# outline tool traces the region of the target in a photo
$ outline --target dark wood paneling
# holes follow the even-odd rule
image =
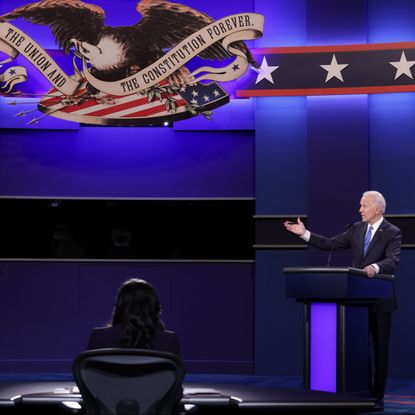
[[[262,216],[258,215],[254,217],[255,221],[255,233],[256,235],[254,248],[258,249],[303,248],[307,247],[302,239],[294,235],[290,232],[286,230],[283,224],[286,220],[291,221],[296,221],[299,216],[306,225],[307,218],[301,215],[297,216],[266,215]]]
[[[415,248],[415,214],[408,214],[406,215],[385,215],[385,218],[390,222],[401,229],[402,233],[402,248]]]
[[[0,258],[47,258],[112,259],[133,259],[250,260],[254,258],[254,216],[255,203],[254,199],[177,200],[173,199],[157,200],[129,200],[115,199],[109,200],[89,199],[0,199]]]

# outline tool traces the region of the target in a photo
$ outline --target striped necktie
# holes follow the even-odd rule
[[[369,247],[371,241],[372,235],[373,227],[370,225],[366,234],[364,242],[364,256],[366,255],[368,247]]]

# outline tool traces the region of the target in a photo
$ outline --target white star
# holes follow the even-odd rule
[[[197,103],[199,102],[195,99],[192,99],[190,102],[195,105],[199,104]]]
[[[268,63],[266,58],[264,55],[261,65],[260,69],[255,71],[259,73],[258,74],[255,84],[257,84],[263,80],[264,79],[266,79],[273,84],[275,83],[271,74],[280,66],[268,66]]]
[[[338,64],[336,58],[334,53],[330,65],[320,65],[321,67],[327,71],[327,76],[325,82],[326,83],[332,78],[334,77],[344,82],[341,72],[344,69],[348,66],[350,65],[346,64]]]
[[[412,79],[413,79],[413,77],[410,69],[415,63],[415,61],[407,61],[407,59],[405,53],[406,52],[402,52],[401,57],[399,62],[388,62],[392,65],[396,68],[397,68],[397,71],[394,79],[396,80],[398,78],[402,75],[406,75]]]
[[[209,100],[209,98],[206,94],[204,97],[203,95],[203,98],[205,101],[206,102],[210,101]]]
[[[180,92],[185,92],[186,90],[186,85],[183,85],[180,90]]]
[[[190,93],[194,96],[192,97],[197,97],[198,96],[198,92],[197,92],[194,90]]]
[[[221,94],[216,90],[214,90],[213,93],[215,97],[219,96]]]

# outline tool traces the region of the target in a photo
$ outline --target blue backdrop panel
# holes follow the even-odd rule
[[[373,43],[415,41],[415,27],[413,23],[415,18],[415,2],[411,0],[398,0],[394,1],[384,0],[367,0],[368,8],[368,42]]]
[[[366,43],[367,37],[367,5],[365,0],[339,0],[335,1],[329,0],[307,0],[307,45],[324,45],[353,44]]]
[[[33,371],[68,370],[73,357],[73,351],[79,349],[79,304],[76,294],[78,290],[77,265],[73,264],[48,264],[47,267],[41,264],[21,263],[0,263],[0,305],[2,340],[0,344],[0,371]]]
[[[171,278],[171,295],[175,300],[172,304],[172,316],[174,316],[174,325],[183,340],[183,355],[186,356],[188,370],[193,372],[228,373],[238,373],[253,374],[254,364],[254,264],[242,264],[190,265],[182,268],[180,278]]]
[[[306,0],[293,0],[289,1],[283,0],[277,0],[273,1],[265,0],[255,0],[255,12],[265,16],[264,32],[264,36],[255,42],[256,47],[294,46],[300,46],[305,44],[306,40]]]
[[[273,97],[256,99],[256,141],[255,146],[256,166],[255,190],[256,196],[256,214],[286,214],[291,213],[300,214],[306,211],[307,196],[306,191],[307,151],[306,132],[307,118],[305,97],[295,97],[283,98]]]
[[[413,184],[415,173],[414,155],[415,151],[415,120],[414,116],[415,104],[415,93],[401,93],[393,94],[371,95],[370,100],[370,110],[369,114],[370,130],[370,163],[371,183],[372,187],[382,192],[386,196],[388,213],[415,213],[415,192],[406,190],[414,188]]]
[[[213,135],[207,132],[177,133],[170,128],[113,128],[89,127],[74,131],[35,131],[22,135],[19,131],[5,130],[1,131],[0,152],[0,195],[9,195],[66,197],[173,197],[253,197],[253,132],[218,132]]]
[[[415,262],[415,250],[404,250],[401,255],[401,260],[399,268],[396,274],[395,286],[398,306],[398,310],[392,314],[392,328],[390,358],[390,377],[395,378],[401,378],[414,379],[415,367],[415,362],[413,348],[415,340],[414,298],[415,284],[413,276],[413,265]]]
[[[329,236],[339,233],[345,225],[359,219],[358,211],[360,198],[363,192],[368,189],[369,180],[368,155],[368,131],[367,118],[368,104],[366,95],[349,96],[308,97],[308,133],[309,167],[308,175],[309,181],[309,218],[308,227],[315,232]],[[310,263],[321,265],[327,262],[327,253],[311,248],[309,251]],[[350,253],[336,253],[333,257],[333,265],[339,264],[350,265]]]
[[[183,4],[203,12],[215,19],[219,19],[226,16],[239,13],[249,12],[253,12],[255,6],[256,0],[252,0],[230,1],[226,2],[219,0],[205,1],[201,2],[200,0],[182,0],[177,2]],[[135,0],[128,0],[133,2]]]
[[[318,233],[335,232],[346,223],[359,218],[358,212],[360,198],[363,191],[367,190],[368,184],[368,156],[367,95],[353,95],[351,96],[308,97],[308,106],[309,192],[309,207],[310,223],[318,225]],[[337,214],[333,216],[333,208]]]
[[[255,325],[256,329],[255,358],[255,371],[257,375],[301,375],[303,367],[303,304],[298,304],[292,299],[286,298],[286,277],[281,270],[285,267],[305,265],[306,250],[280,250],[276,251],[266,250],[257,251],[255,272],[256,278],[255,296],[256,306]]]
[[[141,277],[153,284],[159,292],[163,310],[162,317],[168,328],[177,331],[181,344],[183,357],[188,372],[230,373],[253,373],[254,311],[253,264],[202,263],[198,264],[172,263],[167,264],[141,263],[61,263],[35,262],[15,263],[0,263],[0,274],[2,288],[0,296],[0,311],[2,315],[2,341],[0,345],[0,370],[6,372],[38,372],[70,371],[72,361],[77,354],[86,348],[89,333],[93,327],[105,325],[110,319],[117,289],[124,280],[133,277]]]

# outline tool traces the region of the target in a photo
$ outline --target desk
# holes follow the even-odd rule
[[[300,389],[285,389],[266,386],[241,385],[237,384],[201,384],[192,383],[184,385],[184,396],[181,403],[203,407],[209,412],[210,407],[213,414],[217,410],[232,407],[237,410],[249,410],[258,411],[264,409],[271,409],[275,412],[284,412],[295,409],[314,411],[331,409],[335,412],[340,409],[354,411],[373,409],[374,404],[373,400],[363,397]],[[76,387],[74,382],[57,382],[0,383],[0,407],[20,408],[38,405],[62,406],[64,402],[82,404],[82,399]]]

